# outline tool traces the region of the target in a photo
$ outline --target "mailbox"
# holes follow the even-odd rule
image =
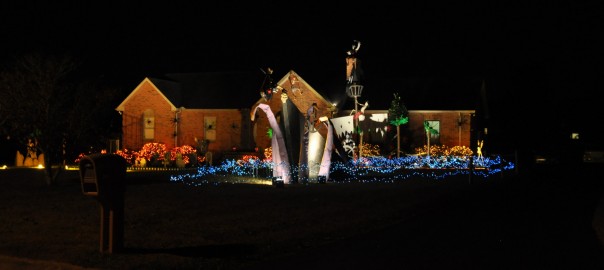
[[[107,196],[113,193],[119,193],[123,192],[125,182],[126,168],[126,162],[124,158],[116,154],[93,154],[82,157],[80,161],[80,176],[83,195],[96,196]]]
[[[80,161],[80,175],[83,195],[94,196],[99,201],[101,210],[100,225],[100,251],[111,253],[120,251],[123,247],[124,194],[125,190],[126,162],[124,158],[115,154],[94,154],[83,157]]]

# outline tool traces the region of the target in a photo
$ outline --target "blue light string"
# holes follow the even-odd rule
[[[376,157],[365,157],[345,162],[332,162],[330,166],[330,181],[336,183],[350,183],[354,182],[367,183],[391,183],[415,177],[419,177],[435,179],[443,179],[451,176],[472,174],[478,177],[487,178],[492,175],[508,170],[513,170],[516,166],[511,162],[505,161],[499,156],[481,158],[465,156],[426,156],[413,155],[396,158]],[[247,162],[232,159],[223,161],[219,166],[203,166],[198,168],[196,173],[172,175],[169,181],[182,183],[193,186],[215,185],[219,183],[249,183],[250,179],[265,180],[272,180],[272,171],[275,166],[274,163],[255,159],[251,159]],[[298,175],[300,171],[311,171],[307,164],[301,166],[290,165],[290,175]],[[212,181],[207,178],[220,178],[221,181]],[[261,177],[259,171],[265,172]],[[309,179],[298,179],[306,182]]]

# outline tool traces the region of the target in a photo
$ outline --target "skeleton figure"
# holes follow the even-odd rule
[[[351,133],[347,133],[345,134],[345,138],[343,141],[343,147],[346,153],[349,157],[354,157],[354,153],[356,148],[356,144],[352,138],[352,134]]]

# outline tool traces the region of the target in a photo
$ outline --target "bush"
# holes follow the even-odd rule
[[[443,145],[430,145],[430,156],[456,156],[460,157],[473,155],[473,151],[469,148],[464,146],[458,146],[450,147]],[[427,145],[422,146],[424,147],[419,147],[414,149],[417,155],[425,155],[428,153],[427,149]]]
[[[161,143],[147,143],[138,151],[132,151],[128,149],[118,150],[115,154],[122,156],[130,166],[140,166],[142,159],[146,160],[142,163],[150,167],[171,167],[175,166],[175,161],[178,155],[180,154],[188,167],[195,166],[205,161],[205,158],[198,155],[196,149],[189,145],[185,145],[168,150],[165,144]],[[75,161],[77,164],[85,154],[81,153]]]

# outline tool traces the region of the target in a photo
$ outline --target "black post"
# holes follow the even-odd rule
[[[125,186],[126,162],[124,158],[115,154],[94,154],[83,157],[80,162],[80,175],[83,193],[86,195],[95,196],[99,203],[100,207],[100,253],[113,253],[121,251],[124,246],[124,200]]]
[[[123,250],[124,244],[124,190],[123,179],[113,179],[109,182],[113,182],[108,187],[108,191],[100,194],[99,198],[101,219],[100,220],[100,253],[116,253]]]

